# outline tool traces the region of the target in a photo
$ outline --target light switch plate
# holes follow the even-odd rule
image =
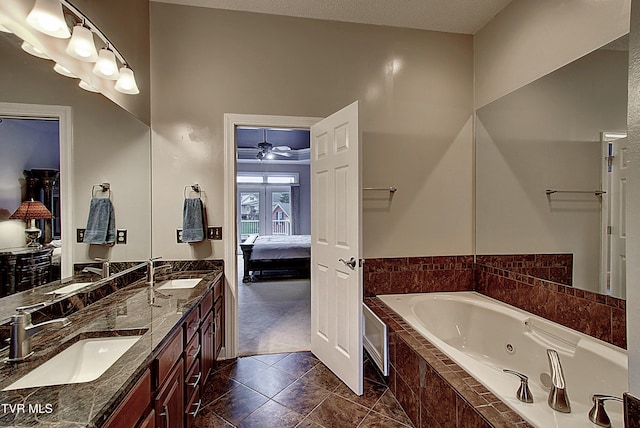
[[[207,232],[207,239],[212,240],[221,240],[222,238],[222,227],[208,227]]]
[[[84,238],[86,229],[77,229],[76,232],[76,242],[79,243],[83,243]]]
[[[183,243],[182,238],[182,229],[176,229],[176,239],[177,243]]]

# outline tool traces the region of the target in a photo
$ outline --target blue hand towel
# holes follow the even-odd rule
[[[115,241],[115,216],[111,200],[108,198],[94,198],[91,199],[87,225],[83,241],[84,243],[93,244],[113,244]]]
[[[183,222],[182,241],[187,243],[194,242],[199,242],[205,240],[204,221],[204,208],[200,198],[188,198],[184,200],[183,213]]]

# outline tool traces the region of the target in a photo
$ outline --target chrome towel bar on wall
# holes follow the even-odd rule
[[[607,193],[605,192],[607,191],[599,190],[562,190],[546,189],[545,193],[548,197],[549,196],[556,193],[572,193],[589,194],[593,194],[596,196],[600,196]]]

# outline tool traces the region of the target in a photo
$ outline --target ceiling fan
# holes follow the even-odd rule
[[[274,159],[276,155],[280,156],[289,157],[291,156],[291,147],[287,146],[274,146],[267,141],[267,130],[263,128],[263,142],[260,142],[256,147],[259,151],[255,157],[261,161],[265,159]]]

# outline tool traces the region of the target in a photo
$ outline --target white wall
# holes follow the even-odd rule
[[[481,30],[474,35],[475,104],[478,108],[610,42],[629,32],[629,15],[631,0],[602,0],[596,1],[574,0],[518,0],[512,2]]]
[[[153,182],[153,254],[171,258],[222,258],[224,242],[209,242],[196,245],[176,244],[175,229],[181,225],[182,190],[185,184],[198,182],[207,193],[209,224],[223,224],[223,128],[224,113],[324,117],[357,99],[362,100],[363,162],[364,187],[398,187],[393,203],[364,199],[364,257],[386,257],[416,255],[471,254],[473,249],[472,74],[472,40],[470,36],[227,11],[152,2],[151,7],[152,70]]]

